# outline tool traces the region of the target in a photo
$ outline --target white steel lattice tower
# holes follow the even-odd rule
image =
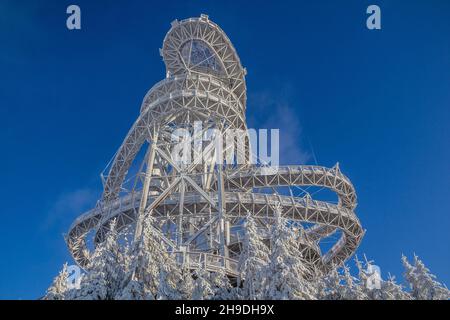
[[[119,232],[132,231],[136,237],[140,235],[143,222],[149,214],[154,217],[155,228],[168,250],[175,253],[192,268],[202,264],[212,271],[223,267],[229,276],[236,276],[241,242],[242,220],[249,212],[255,217],[262,235],[266,235],[276,212],[298,227],[298,244],[304,260],[312,274],[325,273],[333,266],[340,264],[353,254],[362,239],[363,233],[360,223],[353,211],[356,206],[356,194],[350,180],[341,173],[338,164],[332,168],[299,165],[278,167],[274,170],[250,162],[245,116],[246,94],[245,71],[233,46],[224,32],[206,16],[173,22],[160,50],[168,75],[148,92],[143,101],[139,117],[131,128],[110,165],[107,176],[103,176],[104,192],[96,207],[79,217],[72,225],[66,238],[71,253],[80,266],[86,267],[89,260],[89,236],[94,245],[102,241],[112,219],[116,219]],[[176,158],[173,132],[180,129],[194,136],[206,137],[208,132],[223,133],[230,129],[240,129],[245,146],[244,150],[238,149],[235,157],[243,157],[240,163],[217,163],[216,150],[220,148],[212,136],[193,148],[193,161],[186,163]],[[304,196],[284,195],[276,190],[303,186],[313,186],[330,189],[338,195],[337,204],[313,200],[307,192]],[[321,240],[340,233],[339,240],[323,255],[319,245]],[[128,178],[141,149],[146,152],[135,176]],[[130,188],[127,181],[132,181]]]

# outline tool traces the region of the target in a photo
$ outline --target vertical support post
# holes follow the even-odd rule
[[[185,181],[182,179],[180,182],[180,189],[179,212],[178,220],[177,233],[177,245],[179,251],[180,249],[182,244],[183,238],[183,218],[184,206],[185,186]]]
[[[138,216],[136,222],[136,227],[134,239],[135,242],[141,238],[142,232],[143,220],[147,203],[149,189],[150,187],[151,177],[153,173],[153,169],[156,152],[156,145],[158,138],[158,134],[155,129],[154,138],[150,147],[150,152],[148,156],[147,163],[146,172],[144,181],[143,188],[141,195],[141,199],[138,212]]]
[[[224,188],[223,173],[222,162],[218,166],[217,174],[218,180],[218,202],[219,220],[218,218],[219,226],[219,236],[220,246],[219,251],[221,256],[225,257],[227,253],[225,242],[225,197]]]

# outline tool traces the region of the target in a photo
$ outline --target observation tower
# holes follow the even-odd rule
[[[245,115],[246,109],[246,72],[235,49],[226,34],[204,14],[199,17],[173,22],[165,37],[160,52],[166,67],[166,76],[149,90],[142,102],[139,114],[102,178],[104,190],[95,207],[75,220],[65,238],[74,260],[83,268],[87,267],[93,247],[103,241],[112,219],[116,219],[117,229],[120,233],[132,233],[136,239],[141,234],[142,224],[149,215],[153,216],[154,225],[165,247],[193,269],[202,264],[211,272],[221,268],[231,277],[238,276],[237,263],[241,251],[242,223],[248,213],[254,216],[259,232],[268,240],[270,227],[277,213],[288,220],[298,233],[298,245],[305,263],[312,274],[325,274],[335,265],[340,265],[355,252],[364,234],[362,227],[354,211],[357,203],[355,190],[349,179],[341,173],[338,165],[331,168],[305,165],[278,166],[274,168],[252,163]],[[241,161],[218,161],[215,155],[225,149],[218,145],[213,137],[205,138],[211,131],[213,136],[233,129],[241,133],[234,140],[244,139],[244,147],[236,151],[234,159],[240,157]],[[188,133],[194,137],[202,137],[202,143],[194,146],[191,161],[185,162],[174,156],[178,144],[173,141],[174,131]],[[314,187],[330,189],[338,196],[335,203],[314,200],[308,192],[298,196],[286,190]],[[334,234],[336,241],[325,251],[320,243],[325,239],[332,239]]]

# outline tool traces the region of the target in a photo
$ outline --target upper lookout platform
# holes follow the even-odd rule
[[[168,78],[184,74],[194,73],[211,75],[225,83],[239,99],[245,111],[246,101],[246,85],[245,81],[246,69],[242,67],[239,57],[234,47],[226,34],[218,25],[211,21],[207,15],[202,14],[199,18],[190,18],[179,21],[175,20],[171,23],[171,27],[164,39],[162,49],[160,49],[160,53],[163,58],[166,68],[166,77]]]

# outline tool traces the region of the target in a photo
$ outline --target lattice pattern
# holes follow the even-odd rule
[[[86,238],[91,231],[95,231],[94,243],[102,242],[110,220],[115,218],[120,231],[134,227],[138,235],[140,223],[149,213],[155,217],[155,226],[168,249],[182,256],[183,260],[193,268],[203,263],[211,271],[223,268],[231,276],[237,276],[237,262],[240,251],[240,236],[239,229],[243,219],[250,211],[258,223],[262,233],[266,234],[274,215],[274,207],[279,208],[283,217],[295,223],[307,223],[313,225],[300,231],[298,237],[299,249],[312,274],[328,272],[334,265],[342,263],[353,254],[362,239],[364,232],[358,219],[353,210],[356,206],[356,193],[349,179],[341,173],[338,165],[332,168],[316,166],[288,166],[269,168],[247,163],[238,166],[218,165],[212,156],[203,161],[181,166],[171,156],[173,145],[168,137],[173,129],[190,125],[195,121],[202,121],[205,129],[214,128],[224,131],[229,128],[246,129],[245,113],[246,97],[245,71],[229,39],[218,26],[203,16],[175,22],[165,38],[161,52],[167,69],[167,77],[150,89],[143,101],[140,114],[117,152],[108,174],[104,179],[104,192],[96,207],[78,218],[72,225],[66,239],[74,259],[82,266],[86,266],[89,260]],[[339,199],[337,204],[314,200],[307,193],[304,197],[258,192],[267,188],[294,187],[313,186],[326,188],[335,192]],[[150,143],[146,156],[137,176],[134,188],[123,193],[125,178],[139,151],[146,142]],[[318,244],[321,240],[334,234],[337,230],[341,230],[341,238],[323,255]],[[212,142],[204,145],[200,151],[206,155],[214,153],[215,146]]]

